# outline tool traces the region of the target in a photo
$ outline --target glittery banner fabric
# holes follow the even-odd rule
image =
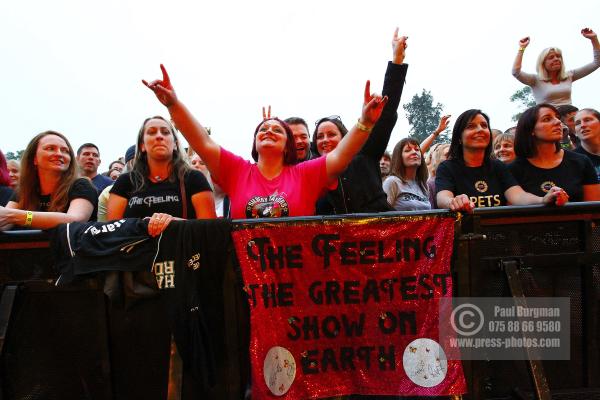
[[[398,218],[293,222],[282,224],[268,222],[238,226],[233,235],[251,311],[251,337],[252,399],[276,398],[295,399],[318,398],[349,394],[410,395],[434,396],[465,393],[466,387],[460,362],[446,360],[438,339],[438,299],[452,295],[452,281],[450,270],[454,230],[454,218],[442,216],[411,216]]]

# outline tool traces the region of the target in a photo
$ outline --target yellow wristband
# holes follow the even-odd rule
[[[525,51],[525,47],[520,47],[519,50],[520,52],[524,52]]]
[[[362,123],[361,124],[360,119],[358,119],[356,125],[358,129],[367,133],[369,133],[372,131],[373,127],[368,127]]]
[[[26,218],[24,226],[26,227],[30,227],[32,225],[33,217],[33,212],[29,211],[26,211]]]

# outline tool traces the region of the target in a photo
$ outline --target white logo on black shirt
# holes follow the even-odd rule
[[[477,181],[474,186],[477,191],[481,193],[484,193],[488,191],[488,184],[483,180],[479,180],[481,181]]]
[[[158,262],[154,264],[152,269],[155,275],[159,289],[168,289],[176,287],[175,286],[174,276],[175,277],[174,261],[166,261],[162,262]]]
[[[540,186],[541,190],[545,193],[548,193],[553,186],[557,186],[556,185],[554,182],[550,181],[544,181]]]
[[[139,197],[135,196],[130,198],[128,203],[129,207],[140,205],[146,205],[151,208],[153,204],[168,203],[179,203],[179,195],[167,195],[165,196],[153,196]]]

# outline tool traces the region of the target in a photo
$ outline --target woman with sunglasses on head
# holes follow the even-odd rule
[[[395,146],[392,155],[390,174],[383,183],[383,189],[387,195],[387,202],[397,211],[407,211],[428,210],[432,208],[428,198],[427,181],[428,174],[423,155],[417,141],[411,138],[404,138]]]
[[[573,70],[567,71],[565,69],[561,50],[555,47],[546,48],[539,54],[537,62],[537,74],[530,74],[521,71],[522,58],[525,51],[530,42],[530,37],[525,37],[519,41],[519,50],[513,64],[512,74],[518,80],[524,84],[530,86],[537,104],[545,103],[549,103],[556,106],[571,104],[571,90],[573,82],[588,75],[600,67],[600,43],[595,32],[589,28],[585,28],[581,30],[582,36],[590,40],[593,48],[593,62],[582,67]]]
[[[441,208],[448,208],[454,211],[463,211],[470,212],[477,207],[491,207],[508,205],[553,204],[561,205],[565,203],[568,197],[564,191],[557,187],[551,187],[542,198],[523,190],[502,162],[490,158],[492,147],[492,142],[488,116],[480,110],[472,109],[466,111],[459,116],[454,125],[448,160],[441,163],[437,171],[435,183],[437,205]]]
[[[337,188],[328,192],[326,196],[322,197],[317,204],[317,215],[394,211],[387,201],[387,197],[382,187],[381,172],[379,163],[388,145],[392,131],[397,119],[397,112],[408,66],[404,62],[407,37],[399,37],[397,27],[392,41],[393,53],[393,61],[388,63],[382,94],[388,97],[388,102],[382,112],[381,117],[374,126],[368,140],[343,173],[339,178]],[[313,144],[320,156],[326,156],[336,149],[341,140],[346,136],[347,129],[338,116],[324,117],[317,121],[315,131],[313,135]]]
[[[112,220],[127,217],[142,218],[151,216],[148,228],[149,235],[155,236],[163,232],[174,218],[193,219],[205,219],[216,218],[212,191],[208,182],[202,173],[191,168],[187,162],[172,124],[160,115],[145,119],[140,129],[137,139],[137,150],[131,171],[120,175],[111,190],[107,206],[107,219]]]
[[[314,206],[318,197],[328,188],[334,187],[337,178],[366,140],[369,132],[379,117],[387,99],[369,94],[370,85],[367,81],[361,118],[339,145],[337,150],[330,153],[327,157],[296,164],[296,150],[292,132],[287,124],[277,118],[265,119],[255,129],[252,153],[255,165],[221,147],[208,134],[204,128],[177,97],[165,68],[161,65],[163,79],[144,84],[154,92],[160,102],[167,107],[174,122],[186,138],[191,147],[197,152],[207,165],[213,179],[230,198],[230,212],[232,218],[251,218],[314,215]]]
[[[526,110],[519,119],[515,139],[515,151],[517,158],[509,167],[513,175],[521,186],[527,191],[540,196],[545,195],[551,187],[557,185],[563,188],[569,196],[569,200],[575,202],[600,200],[600,185],[594,168],[590,160],[586,156],[567,150],[562,149],[560,143],[563,134],[560,115],[555,107],[549,104],[540,104]]]
[[[42,229],[48,229],[53,228],[62,223],[92,221],[96,219],[97,207],[97,193],[88,178],[79,178],[73,150],[66,136],[54,131],[46,131],[37,135],[29,142],[22,156],[19,185],[18,190],[6,207],[0,207],[0,230],[10,229],[13,225],[27,228]]]

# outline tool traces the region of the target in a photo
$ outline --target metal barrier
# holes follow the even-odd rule
[[[587,203],[574,203],[560,208],[539,206],[483,208],[457,219],[453,267],[456,297],[509,297],[519,288],[525,296],[569,297],[571,301],[571,361],[545,361],[536,366],[523,361],[463,361],[469,392],[465,397],[474,399],[549,398],[548,387],[554,399],[587,398],[600,398],[600,216],[600,202]],[[11,281],[46,280],[51,282],[54,278],[47,234],[37,231],[0,233],[0,283],[4,284]],[[308,217],[301,220],[339,219],[374,217],[378,218],[415,213],[387,213],[378,215],[367,214],[339,217]],[[271,221],[278,224],[297,219],[280,219]],[[427,213],[441,213],[446,211],[432,211]],[[107,334],[114,335],[114,327]],[[120,378],[123,385],[128,380]],[[113,364],[113,386],[115,373]]]

